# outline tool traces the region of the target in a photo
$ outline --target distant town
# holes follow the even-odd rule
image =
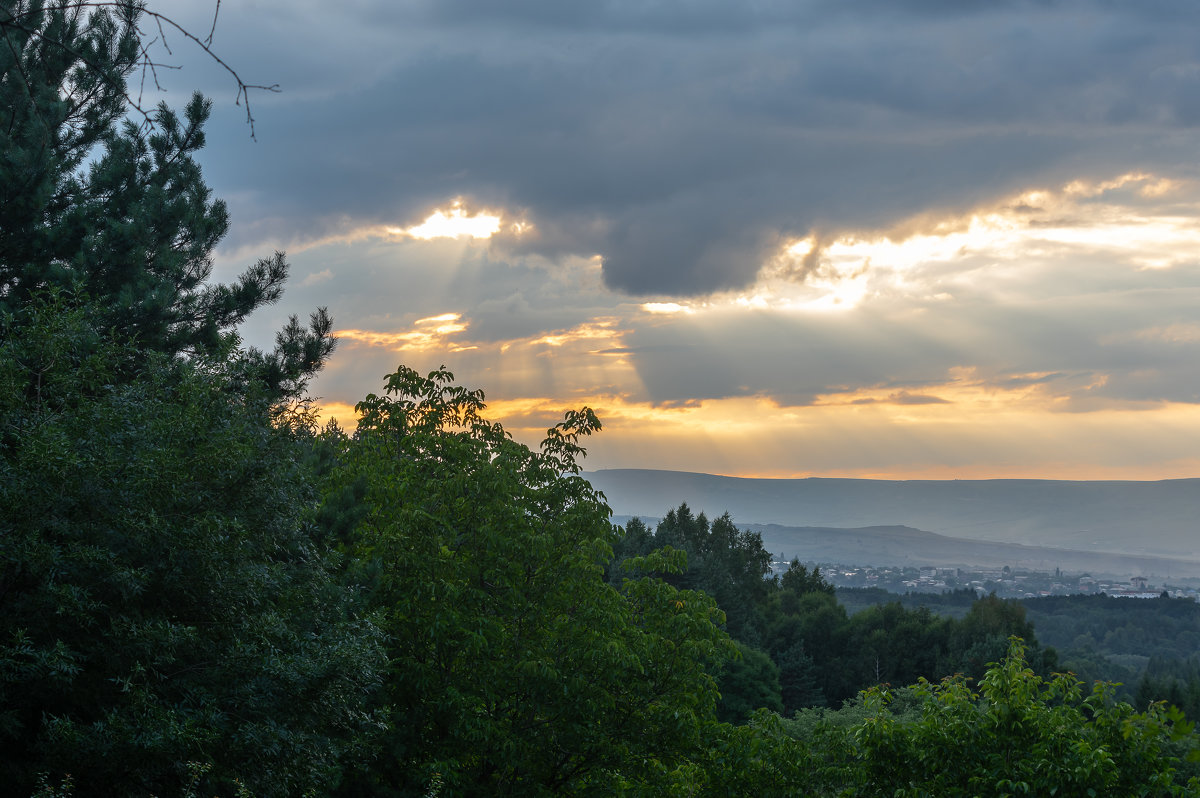
[[[1143,576],[1130,576],[1126,580],[1108,575],[1070,574],[1057,570],[1049,572],[1010,568],[902,567],[870,567],[830,563],[806,563],[810,567],[818,567],[827,581],[840,588],[878,588],[899,594],[916,592],[939,593],[968,589],[982,595],[993,593],[1002,598],[1031,598],[1054,595],[1105,594],[1114,597],[1138,599],[1158,598],[1165,592],[1171,597],[1200,601],[1200,592],[1196,585],[1156,583]],[[788,561],[776,561],[772,563],[774,573],[781,574],[788,569]]]

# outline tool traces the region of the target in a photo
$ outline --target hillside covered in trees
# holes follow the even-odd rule
[[[760,536],[679,505],[653,531],[640,522],[614,527],[604,500],[580,475],[584,441],[602,426],[590,409],[570,410],[533,450],[487,419],[483,392],[458,385],[445,368],[423,375],[401,365],[359,403],[355,430],[317,424],[305,383],[333,353],[332,323],[323,310],[286,325],[269,353],[244,346],[236,329],[252,311],[279,298],[288,270],[282,253],[263,258],[231,285],[211,282],[211,252],[229,225],[225,205],[211,198],[195,159],[210,105],[197,95],[180,114],[160,106],[144,126],[127,122],[126,81],[141,57],[137,7],[2,2],[0,11],[0,331],[0,777],[8,794],[50,796],[754,795],[1033,794],[1194,794],[1195,737],[1184,715],[1159,703],[1136,707],[1055,671],[1055,653],[1040,646],[1021,606],[985,597],[955,621],[894,603],[849,616],[822,575],[798,563],[774,581]]]

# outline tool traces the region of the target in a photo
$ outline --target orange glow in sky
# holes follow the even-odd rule
[[[1091,353],[1094,365],[1021,366],[1043,358],[1016,348],[1008,359],[991,349],[1017,344],[1027,314],[1044,308],[1048,286],[1069,285],[1080,265],[1104,264],[1110,279],[1136,292],[1141,276],[1187,269],[1200,249],[1200,200],[1190,200],[1186,183],[1133,173],[1107,180],[1028,190],[961,213],[917,216],[889,229],[792,238],[746,288],[700,296],[626,297],[603,287],[598,257],[565,264],[531,262],[523,289],[474,302],[451,292],[439,300],[459,310],[432,315],[407,314],[380,325],[339,330],[342,345],[319,384],[322,411],[352,429],[354,402],[378,386],[352,382],[350,373],[382,376],[400,360],[421,371],[448,364],[463,385],[486,390],[491,416],[521,440],[535,444],[566,408],[591,405],[606,427],[589,445],[588,467],[647,467],[749,476],[851,476],[898,479],[1015,477],[1152,479],[1200,475],[1200,404],[1154,395],[1157,384],[1173,377],[1138,367],[1141,350],[1200,346],[1200,321],[1153,314],[1127,324],[1120,313],[1094,335],[1064,322],[1063,335]],[[457,200],[404,232],[406,248],[436,237],[463,236],[454,255],[462,265],[502,227],[502,213],[468,214]],[[840,368],[838,358],[858,352],[849,342],[829,356],[806,355],[811,349],[877,327],[911,339],[919,372],[909,378],[903,365],[881,361],[866,371]],[[781,358],[763,366],[772,377],[794,373],[795,388],[787,391],[756,384],[752,375],[763,357]],[[541,322],[530,314],[532,292],[549,292],[562,307]],[[655,397],[671,380],[686,378],[696,394]],[[974,316],[1003,315],[1012,307],[1017,326],[990,328]],[[768,356],[739,330],[772,329]],[[708,371],[749,375],[732,386],[703,379]],[[676,363],[712,346],[712,357],[701,354],[689,372]],[[313,283],[329,284],[337,275],[314,271]],[[979,313],[958,308],[970,296]]]

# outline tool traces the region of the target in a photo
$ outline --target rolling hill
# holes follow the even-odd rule
[[[683,501],[712,517],[728,511],[739,526],[753,528],[784,540],[804,540],[806,546],[827,546],[829,551],[920,552],[929,564],[970,556],[970,565],[994,561],[1048,562],[1069,551],[1074,561],[1086,555],[1122,555],[1139,571],[1152,566],[1155,573],[1172,562],[1200,561],[1200,479],[1144,481],[960,480],[766,479],[728,477],[694,473],[615,468],[584,473],[594,486],[604,492],[616,515],[656,518]]]

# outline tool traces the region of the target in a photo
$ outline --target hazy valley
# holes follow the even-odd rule
[[[890,481],[851,479],[749,479],[680,472],[623,469],[589,472],[584,475],[604,493],[619,522],[627,517],[657,518],[674,503],[683,502],[712,518],[729,511],[736,525],[762,533],[764,546],[773,553],[809,560],[870,565],[1017,566],[1031,569],[1141,574],[1175,578],[1200,577],[1200,561],[1195,543],[1200,512],[1200,479],[1149,482],[1020,480]]]

